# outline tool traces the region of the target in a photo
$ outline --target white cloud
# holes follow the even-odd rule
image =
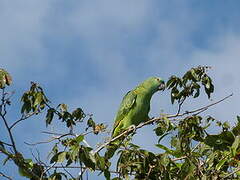
[[[240,113],[239,109],[240,101],[239,102],[240,96],[240,88],[239,84],[240,82],[239,69],[240,63],[239,59],[240,55],[240,34],[231,33],[225,32],[227,33],[220,35],[222,36],[212,38],[211,40],[209,49],[202,50],[198,50],[194,51],[192,58],[192,65],[198,65],[200,64],[212,66],[212,70],[210,72],[213,77],[214,82],[216,87],[215,86],[215,91],[214,100],[219,99],[228,95],[234,93],[233,97],[213,108],[213,112],[219,119],[223,121],[236,122],[236,116]]]
[[[0,49],[0,57],[1,67],[7,69],[11,73],[14,78],[14,83],[19,83],[18,86],[21,85],[20,81],[24,82],[29,83],[29,81],[38,81],[42,78],[47,76],[48,80],[52,80],[50,75],[54,74],[61,77],[68,69],[64,62],[57,62],[51,60],[51,52],[46,46],[46,36],[52,28],[52,26],[48,24],[48,19],[50,18],[52,9],[53,3],[49,1],[35,1],[27,0],[23,2],[18,0],[11,2],[7,0],[4,0],[0,2]]]
[[[134,0],[130,2],[126,0],[120,1],[102,0],[104,1],[81,1],[76,7],[70,17],[70,20],[73,24],[75,30],[84,38],[92,39],[96,38],[100,38],[104,37],[105,38],[113,36],[111,35],[118,33],[115,31],[121,31],[127,33],[132,30],[138,31],[138,28],[142,28],[142,25],[146,24],[147,21],[152,9],[153,3],[146,0]]]

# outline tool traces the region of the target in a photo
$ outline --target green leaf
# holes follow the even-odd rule
[[[27,166],[32,168],[34,164],[32,160],[33,159],[24,159],[24,162],[29,165]]]
[[[175,86],[171,91],[171,101],[173,105],[174,101],[177,97],[179,93],[179,91]]]
[[[84,135],[80,135],[78,136],[77,136],[76,140],[78,144],[83,141],[84,137]]]
[[[39,105],[40,105],[41,101],[42,103],[43,97],[43,96],[41,92],[37,92],[34,97],[35,99],[33,106],[35,107]]]
[[[31,176],[24,168],[19,167],[18,170],[19,174],[24,177],[31,178],[32,178],[32,174]]]
[[[51,109],[48,109],[46,117],[46,125],[47,127],[50,123],[51,124],[52,121],[54,116],[55,110],[54,108],[49,108]]]
[[[63,162],[66,158],[67,152],[63,151],[65,152],[60,152],[54,155],[50,161],[51,164],[55,162]]]
[[[194,98],[197,98],[200,94],[200,89],[196,89],[196,94],[195,92]]]
[[[224,122],[222,125],[222,126],[224,130],[227,130],[231,127],[230,126],[228,122]]]
[[[90,127],[94,127],[95,126],[95,122],[93,121],[92,117],[90,117],[87,122],[87,125]]]
[[[66,158],[67,152],[62,152],[58,154],[58,158],[57,162],[63,162]]]
[[[223,132],[217,135],[206,135],[208,136],[204,139],[204,143],[210,146],[210,147],[214,147],[214,149],[223,150],[228,150],[229,146],[232,146],[232,144],[234,141],[234,136],[232,132],[228,131],[223,131]]]
[[[106,180],[110,180],[110,176],[111,176],[110,172],[108,170],[104,170],[104,175],[106,179]]]
[[[234,157],[236,155],[238,147],[239,147],[240,141],[240,136],[236,136],[234,141],[231,147],[233,155]]]
[[[236,136],[240,135],[240,116],[237,116],[237,121],[238,121],[236,125],[234,125],[236,126],[232,128],[232,131],[235,136]]]
[[[72,159],[68,159],[66,164],[66,168],[67,167],[73,163],[73,160]]]
[[[24,114],[25,113],[29,113],[31,110],[31,100],[30,102],[27,98],[27,100],[25,100],[23,105],[21,109],[21,113]]]
[[[71,160],[76,162],[79,154],[79,152],[80,146],[78,145],[73,145],[75,146],[71,146],[70,150],[71,148],[70,155],[70,159],[73,159]]]
[[[216,152],[216,151],[212,153],[207,157],[206,162],[207,165],[208,163],[208,170],[211,169],[214,164],[214,160],[217,153]]]
[[[95,165],[93,161],[91,160],[90,156],[90,152],[92,149],[93,148],[89,148],[87,147],[81,146],[80,155],[80,160],[84,163],[86,167],[88,167],[92,169],[95,169]]]
[[[237,119],[240,124],[240,116],[237,116]]]
[[[154,146],[158,146],[157,147],[162,149],[166,151],[168,153],[172,155],[174,155],[174,151],[161,144],[157,144]]]
[[[216,166],[216,170],[220,170],[221,168],[225,163],[228,159],[226,158],[223,159],[222,158]]]
[[[158,142],[159,144],[161,140],[166,136],[170,134],[171,133],[167,133],[163,134],[163,135],[159,137]]]
[[[164,134],[166,130],[166,127],[164,130],[162,127],[158,127],[155,129],[154,130],[157,136],[160,136]]]
[[[188,177],[188,179],[192,179],[194,172],[195,167],[192,162],[191,162],[188,160],[186,160],[181,167],[181,172],[180,170],[179,176],[180,178],[178,179],[186,179],[184,178]]]
[[[171,77],[166,84],[166,87],[169,89],[173,87],[176,83],[176,79],[173,77]]]
[[[198,81],[199,80],[198,76],[195,71],[195,69],[191,69],[192,80],[194,81]]]
[[[82,109],[80,108],[78,108],[72,112],[72,116],[73,116],[75,121],[79,120],[77,121],[79,121],[86,117],[86,116]]]

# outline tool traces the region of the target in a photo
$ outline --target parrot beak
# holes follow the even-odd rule
[[[165,89],[165,83],[163,83],[165,82],[161,83],[158,89],[164,91]]]

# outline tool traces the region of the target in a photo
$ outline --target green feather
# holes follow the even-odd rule
[[[146,80],[139,85],[134,89],[126,94],[123,99],[118,110],[117,114],[115,118],[115,122],[113,128],[112,134],[112,138],[115,137],[120,134],[125,130],[129,128],[132,124],[136,126],[143,122],[147,121],[149,119],[148,114],[150,110],[150,102],[153,94],[158,91],[162,89],[164,85],[164,81],[160,78],[155,77],[151,77]],[[119,145],[124,139],[124,137],[123,137],[113,142],[109,145],[108,149],[107,153],[108,153],[112,154],[107,156],[111,158]],[[112,152],[108,152],[109,150]]]
[[[124,97],[120,105],[115,121],[112,134],[112,137],[114,137],[121,133],[122,131],[126,130],[129,126],[133,125],[137,126],[139,124],[148,120],[148,115],[150,108],[150,101],[153,94],[158,91],[160,86],[164,85],[164,81],[159,78],[155,77],[150,77],[152,78],[149,78],[139,85],[133,90],[128,92]]]

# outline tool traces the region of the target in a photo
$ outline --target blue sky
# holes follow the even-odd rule
[[[64,102],[72,108],[81,107],[88,113],[93,113],[95,121],[107,123],[111,126],[116,111],[123,95],[132,88],[149,76],[159,76],[166,79],[173,74],[180,75],[193,66],[202,65],[209,65],[213,67],[211,73],[216,86],[215,94],[212,99],[217,100],[233,92],[234,97],[208,111],[223,121],[227,120],[232,123],[239,112],[239,87],[240,79],[239,75],[240,39],[240,20],[239,1],[225,1],[221,0],[203,1],[186,1],[134,0],[130,1],[124,0],[74,0],[66,1],[56,0],[48,1],[18,0],[12,1],[0,0],[0,65],[12,74],[14,83],[10,90],[16,90],[14,100],[18,101],[22,92],[27,89],[31,80],[40,83],[45,89],[50,99],[56,104]],[[40,133],[45,127],[42,119],[34,119],[17,127],[15,133],[19,141],[33,141],[42,140],[48,138]],[[152,101],[151,116],[157,116],[162,108],[166,113],[174,112],[175,108],[171,106],[168,93],[164,92],[154,96]],[[143,145],[147,148],[151,148],[156,141],[143,142],[142,139],[153,136],[152,127],[146,127],[136,135],[135,142]],[[15,109],[19,106],[19,102],[14,102],[13,108],[9,110],[10,122],[19,116]],[[17,145],[30,157],[30,150],[22,142]],[[198,107],[199,103],[190,102],[183,106],[187,109]],[[17,176],[9,169],[13,166],[6,168],[0,166],[0,171],[9,173],[13,176]],[[209,103],[204,95],[199,102],[203,105]],[[97,141],[90,138],[89,143],[94,146]],[[47,148],[40,147],[44,152]],[[1,124],[1,131],[4,131]]]

